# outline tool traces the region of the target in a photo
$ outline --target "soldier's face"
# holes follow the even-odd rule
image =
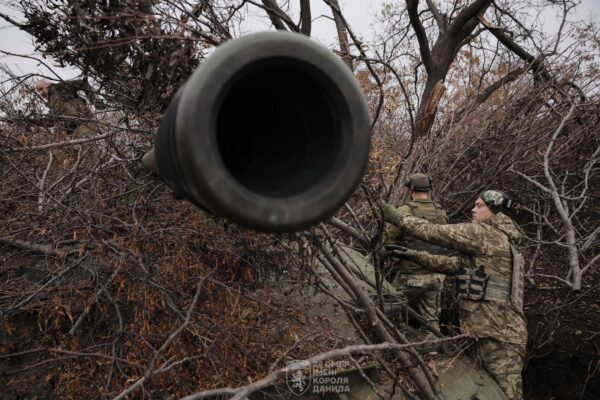
[[[492,217],[493,213],[481,198],[478,198],[475,203],[475,207],[471,210],[472,214],[472,223],[480,223],[485,221]]]
[[[50,83],[41,81],[36,84],[36,90],[43,98],[47,99],[48,97],[48,90],[50,86]]]

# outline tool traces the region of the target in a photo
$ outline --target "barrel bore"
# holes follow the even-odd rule
[[[352,193],[362,176],[367,161],[370,144],[369,118],[364,97],[350,69],[328,50],[300,35],[280,32],[272,32],[251,35],[231,41],[220,47],[197,70],[175,96],[161,122],[155,143],[156,159],[160,176],[178,194],[203,208],[247,227],[268,232],[287,232],[305,228],[331,216]]]

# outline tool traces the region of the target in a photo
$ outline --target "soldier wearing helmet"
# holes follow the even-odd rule
[[[404,273],[422,273],[426,271],[456,276],[456,293],[459,300],[461,327],[477,337],[478,354],[483,366],[494,378],[510,400],[522,399],[522,372],[527,336],[526,325],[522,308],[523,302],[523,261],[516,247],[521,239],[521,234],[512,220],[504,213],[513,206],[512,198],[499,190],[486,190],[479,195],[472,210],[472,222],[446,225],[435,225],[414,217],[403,214],[388,204],[381,205],[385,220],[395,226],[402,232],[408,233],[424,241],[460,252],[459,256],[436,255],[399,246],[390,251],[397,258],[415,261],[414,265],[402,264]]]
[[[445,275],[427,272],[423,274],[408,275],[400,273],[394,278],[394,283],[425,321],[432,327],[439,330],[439,318],[441,310],[441,292]],[[426,174],[416,173],[411,175],[405,183],[405,187],[409,190],[410,200],[396,210],[399,214],[413,216],[434,224],[448,224],[447,214],[440,205],[431,199],[430,194],[432,187],[431,180]],[[391,224],[386,224],[386,245],[398,245],[430,252],[438,255],[442,249],[437,246],[422,241],[410,235],[403,234],[398,228]],[[403,264],[415,264],[413,260],[398,260],[395,270],[402,269]],[[433,338],[433,334],[428,335]]]

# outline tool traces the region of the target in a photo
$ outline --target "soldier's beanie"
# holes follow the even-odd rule
[[[427,175],[420,173],[415,173],[410,176],[406,182],[404,186],[408,188],[412,191],[419,192],[427,192],[432,189],[431,184],[431,179]]]
[[[501,211],[505,211],[509,210],[513,207],[514,203],[513,198],[504,192],[497,190],[487,190],[479,194],[479,198],[481,198],[494,214],[495,214]]]

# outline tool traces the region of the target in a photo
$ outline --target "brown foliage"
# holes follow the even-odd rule
[[[295,341],[295,332],[301,324],[302,313],[272,301],[269,290],[256,291],[289,261],[289,256],[273,245],[280,239],[244,230],[201,212],[187,202],[176,201],[162,183],[142,172],[138,164],[142,148],[148,148],[149,135],[143,130],[117,130],[106,126],[97,128],[103,132],[88,132],[90,136],[108,134],[104,139],[82,144],[68,143],[78,139],[54,128],[46,129],[7,121],[2,125],[0,204],[2,216],[0,324],[3,333],[0,343],[1,386],[10,390],[3,395],[78,398],[116,395],[146,373],[145,369],[157,350],[183,321],[198,284],[201,291],[189,325],[160,356],[157,367],[184,362],[157,376],[143,390],[153,396],[167,393],[182,395],[201,389],[240,384],[260,377]],[[330,332],[313,339],[309,338],[289,352],[289,357],[299,357],[324,346],[336,335]],[[35,150],[34,146],[59,143],[53,147]],[[102,121],[110,121],[115,116],[105,112]],[[41,382],[35,390],[30,382]],[[63,354],[58,351],[72,351],[78,354]]]

